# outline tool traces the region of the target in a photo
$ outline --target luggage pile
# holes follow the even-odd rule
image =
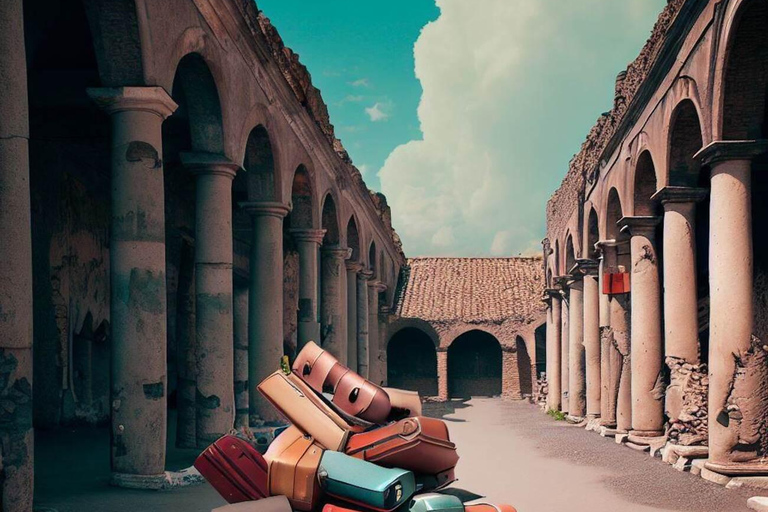
[[[196,460],[195,467],[231,506],[215,509],[228,512],[308,512],[322,509],[322,512],[388,512],[398,509],[404,512],[515,512],[509,505],[474,504],[466,506],[458,495],[439,491],[455,481],[454,470],[459,458],[443,420],[421,416],[421,403],[418,393],[379,387],[339,363],[332,355],[310,341],[298,355],[291,370],[285,365],[258,385],[259,392],[292,424],[277,436],[263,456],[246,437],[235,434],[225,435],[210,446]]]

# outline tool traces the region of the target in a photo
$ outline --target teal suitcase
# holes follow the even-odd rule
[[[461,500],[456,496],[447,494],[431,493],[427,493],[414,496],[411,500],[408,506],[408,512],[464,512],[464,506]]]
[[[322,489],[329,495],[361,506],[380,511],[389,512],[406,502],[415,493],[415,479],[412,472],[394,468],[384,468],[369,462],[346,455],[342,453],[328,450],[323,453],[318,470],[318,476]]]

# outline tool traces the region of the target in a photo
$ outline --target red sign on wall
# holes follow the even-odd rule
[[[615,273],[605,273],[603,277],[603,294],[610,295],[629,293],[630,291],[630,277],[628,272],[617,272]]]

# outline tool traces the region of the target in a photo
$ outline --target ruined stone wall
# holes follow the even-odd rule
[[[614,136],[628,109],[659,54],[665,41],[665,37],[677,14],[686,0],[669,0],[659,17],[648,40],[637,58],[617,78],[614,105],[611,111],[599,117],[579,151],[569,163],[569,168],[560,186],[547,203],[546,216],[548,238],[552,240],[562,237],[566,226],[579,204],[579,198],[584,192],[587,185],[595,181],[600,170],[600,162],[609,143]]]

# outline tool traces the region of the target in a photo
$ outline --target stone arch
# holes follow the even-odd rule
[[[590,205],[584,236],[584,240],[586,241],[586,245],[584,249],[584,253],[588,259],[597,259],[598,255],[595,245],[600,239],[598,217],[597,211],[595,210],[594,206]]]
[[[340,244],[340,234],[339,219],[337,211],[336,202],[331,191],[325,194],[324,201],[323,201],[321,218],[322,228],[326,230],[323,241],[324,246]]]
[[[351,261],[361,261],[360,238],[355,215],[351,214],[346,229],[346,234],[347,246],[352,250]]]
[[[768,107],[768,35],[764,29],[768,24],[768,5],[760,0],[745,0],[731,8],[730,26],[726,27],[727,38],[724,45],[723,66],[715,79],[720,93],[716,98],[719,114],[719,128],[722,140],[748,140],[768,137],[767,113]]]
[[[605,231],[606,235],[606,239],[618,239],[619,233],[618,222],[624,215],[621,200],[617,189],[615,187],[610,189],[608,194],[607,203],[605,211],[606,225]]]
[[[275,161],[274,154],[269,134],[263,125],[259,125],[252,129],[248,136],[243,163],[246,173],[247,195],[249,201],[273,202],[278,200]]]
[[[438,392],[437,369],[437,356],[434,341],[426,332],[417,327],[410,326],[401,328],[391,336],[387,344],[387,382],[389,386],[397,388],[418,391],[421,396],[436,396]]]
[[[295,171],[292,182],[291,203],[291,212],[289,216],[289,220],[290,228],[297,229],[309,229],[315,226],[314,214],[315,210],[315,203],[314,188],[310,174],[304,165],[299,165]]]
[[[576,263],[576,256],[572,234],[568,232],[566,239],[566,245],[565,262],[564,273],[569,273],[573,268]]]
[[[673,186],[680,186],[695,187],[699,185],[700,175],[700,166],[699,161],[693,157],[702,147],[703,143],[702,127],[696,105],[689,99],[683,99],[675,108],[671,116],[669,124],[670,128],[668,140],[668,160],[667,165],[668,183]]]
[[[372,240],[369,246],[368,257],[369,270],[373,273],[374,278],[378,277],[378,270],[377,261],[376,254],[377,256],[376,245],[375,240]]]
[[[502,390],[502,348],[497,338],[484,330],[474,329],[461,334],[453,340],[448,348],[448,389],[450,397],[493,396],[500,395]]]
[[[170,122],[175,123],[184,122],[188,124],[189,134],[189,146],[191,150],[222,155],[224,154],[224,136],[221,104],[217,86],[208,64],[200,53],[192,52],[181,58],[177,66],[172,88],[172,97],[179,106],[175,113],[166,123]]]
[[[517,366],[519,378],[520,392],[524,398],[526,395],[531,396],[533,392],[534,385],[532,373],[533,369],[533,364],[527,348],[526,342],[522,337],[518,335],[515,340],[517,359]]]
[[[655,202],[650,199],[657,190],[657,178],[656,171],[650,151],[644,150],[639,156],[635,167],[633,193],[633,210],[635,216],[654,216],[657,212],[657,208]]]

